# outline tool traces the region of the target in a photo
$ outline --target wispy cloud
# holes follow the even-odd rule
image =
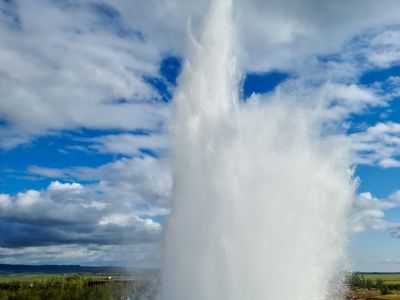
[[[168,137],[165,133],[163,134],[142,134],[138,135],[132,134],[127,134],[107,135],[89,139],[88,138],[87,142],[91,143],[90,148],[94,149],[101,152],[118,154],[129,155],[127,156],[140,155],[142,150],[150,150],[155,152],[159,152],[164,151],[168,148]]]
[[[157,129],[166,118],[168,109],[163,105],[156,103],[152,100],[159,98],[158,92],[145,81],[144,76],[157,77],[161,54],[152,44],[144,41],[137,30],[124,23],[118,11],[110,5],[95,5],[88,2],[58,2],[42,0],[34,4],[26,1],[2,2],[3,12],[0,19],[7,19],[0,26],[2,41],[0,49],[0,95],[2,99],[0,106],[0,117],[5,123],[0,127],[1,147],[9,148],[26,141],[36,135],[46,134],[50,131],[83,127],[90,128],[108,128],[133,129],[142,128]],[[113,101],[117,99],[124,99],[124,101]],[[9,25],[12,20],[15,26]]]
[[[385,211],[400,207],[400,191],[397,191],[389,196],[387,199],[378,199],[368,192],[359,194],[355,199],[353,205],[353,209],[351,219],[352,230],[356,233],[371,230],[387,230],[391,231],[393,236],[395,236],[400,226],[400,222],[395,223],[387,221],[385,217]]]
[[[400,154],[400,124],[392,122],[387,122],[385,123],[378,123],[368,128],[364,131],[352,134],[351,138],[353,145],[352,147],[355,155],[354,162],[358,164],[365,164],[385,168],[400,167],[400,162],[399,158]]]

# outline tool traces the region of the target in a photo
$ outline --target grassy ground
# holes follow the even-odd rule
[[[387,284],[400,284],[400,273],[380,273],[382,274],[376,273],[368,273],[363,275],[366,277],[364,278],[369,279],[375,281],[378,279],[384,280],[383,281]]]
[[[151,283],[151,279],[156,277],[139,271],[136,276],[129,275],[125,272],[115,272],[108,270],[104,270],[104,272],[70,273],[61,274],[41,273],[0,273],[0,300],[15,300],[19,299],[36,300],[48,299],[55,300],[91,299],[95,300],[106,299],[120,299],[122,295],[128,295],[132,293],[145,293]],[[386,300],[396,299],[400,300],[400,291],[391,290],[389,295],[382,295],[378,288],[369,289],[361,288],[352,292],[361,299]],[[400,284],[400,273],[363,273],[364,279],[373,281],[382,280],[385,285],[393,285]],[[134,278],[144,280],[137,286],[127,286],[123,291],[121,286],[114,284],[112,280],[118,280],[131,279]],[[93,287],[88,286],[88,281],[107,280],[111,277],[110,283],[106,285]]]
[[[0,300],[79,300],[83,299],[90,300],[117,300],[134,295],[139,298],[144,295],[153,295],[154,277],[143,274],[136,276],[129,275],[126,273],[119,274],[114,272],[106,273],[69,273],[63,274],[33,273],[22,273],[20,272],[15,274],[11,273],[5,274],[0,274]],[[100,285],[96,284],[89,284],[94,281],[100,282]],[[149,300],[154,298],[145,298]]]
[[[399,287],[400,283],[400,273],[358,273],[359,275],[354,276],[361,276],[363,282],[368,281],[373,285],[371,289],[361,285],[357,287],[353,290],[348,293],[358,298],[356,299],[382,300],[396,299],[400,300],[400,291]],[[386,295],[382,295],[384,289],[385,293],[389,293]],[[381,283],[377,286],[377,281]]]

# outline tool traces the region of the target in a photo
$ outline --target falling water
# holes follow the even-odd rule
[[[234,57],[235,33],[232,24],[232,0],[217,0],[212,2],[200,39],[190,38],[190,51],[180,79],[180,86],[175,96],[176,116],[173,132],[174,144],[174,184],[172,212],[166,226],[162,278],[162,300],[228,300],[245,299],[282,300],[286,299],[307,300],[333,299],[332,288],[345,253],[347,233],[346,218],[353,192],[348,164],[346,144],[340,145],[338,138],[322,132],[318,110],[278,93],[265,102],[255,97],[244,103],[239,101],[238,90],[239,77]]]

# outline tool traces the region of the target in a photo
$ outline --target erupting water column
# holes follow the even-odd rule
[[[344,257],[347,234],[347,216],[353,193],[347,157],[347,146],[338,146],[337,137],[322,135],[318,111],[300,104],[301,102],[276,95],[272,100],[262,102],[255,99],[241,104],[238,99],[238,80],[233,52],[235,36],[231,20],[232,0],[217,0],[212,2],[199,42],[191,37],[190,54],[180,78],[180,86],[175,96],[176,106],[176,121],[173,132],[174,146],[174,184],[172,213],[166,225],[161,296],[163,300],[283,300],[287,299],[306,300],[332,299],[331,286],[337,275],[338,265]]]

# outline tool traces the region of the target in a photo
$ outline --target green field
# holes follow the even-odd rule
[[[0,300],[79,300],[83,299],[88,300],[117,300],[134,296],[138,299],[153,299],[154,289],[156,277],[139,273],[137,277],[126,273],[89,273],[71,274],[23,273],[14,273],[0,274]]]
[[[384,280],[385,284],[400,284],[400,273],[363,273],[363,274],[367,280],[368,279],[375,281],[378,279]]]
[[[347,276],[346,282],[348,287],[348,295],[354,296],[358,299],[385,300],[398,299],[400,300],[400,273],[352,273]]]
[[[135,275],[116,269],[103,269],[101,270],[91,271],[76,273],[21,272],[0,272],[0,300],[76,300],[117,300],[135,295],[136,299],[155,299],[158,273],[141,270],[137,270]],[[354,288],[351,290],[362,299],[372,299],[381,300],[400,299],[400,289],[396,286],[400,284],[400,273],[353,273],[350,278],[353,278]],[[383,294],[382,289],[388,287],[386,294]],[[370,281],[370,288],[365,284]],[[97,282],[101,284],[92,284]]]

